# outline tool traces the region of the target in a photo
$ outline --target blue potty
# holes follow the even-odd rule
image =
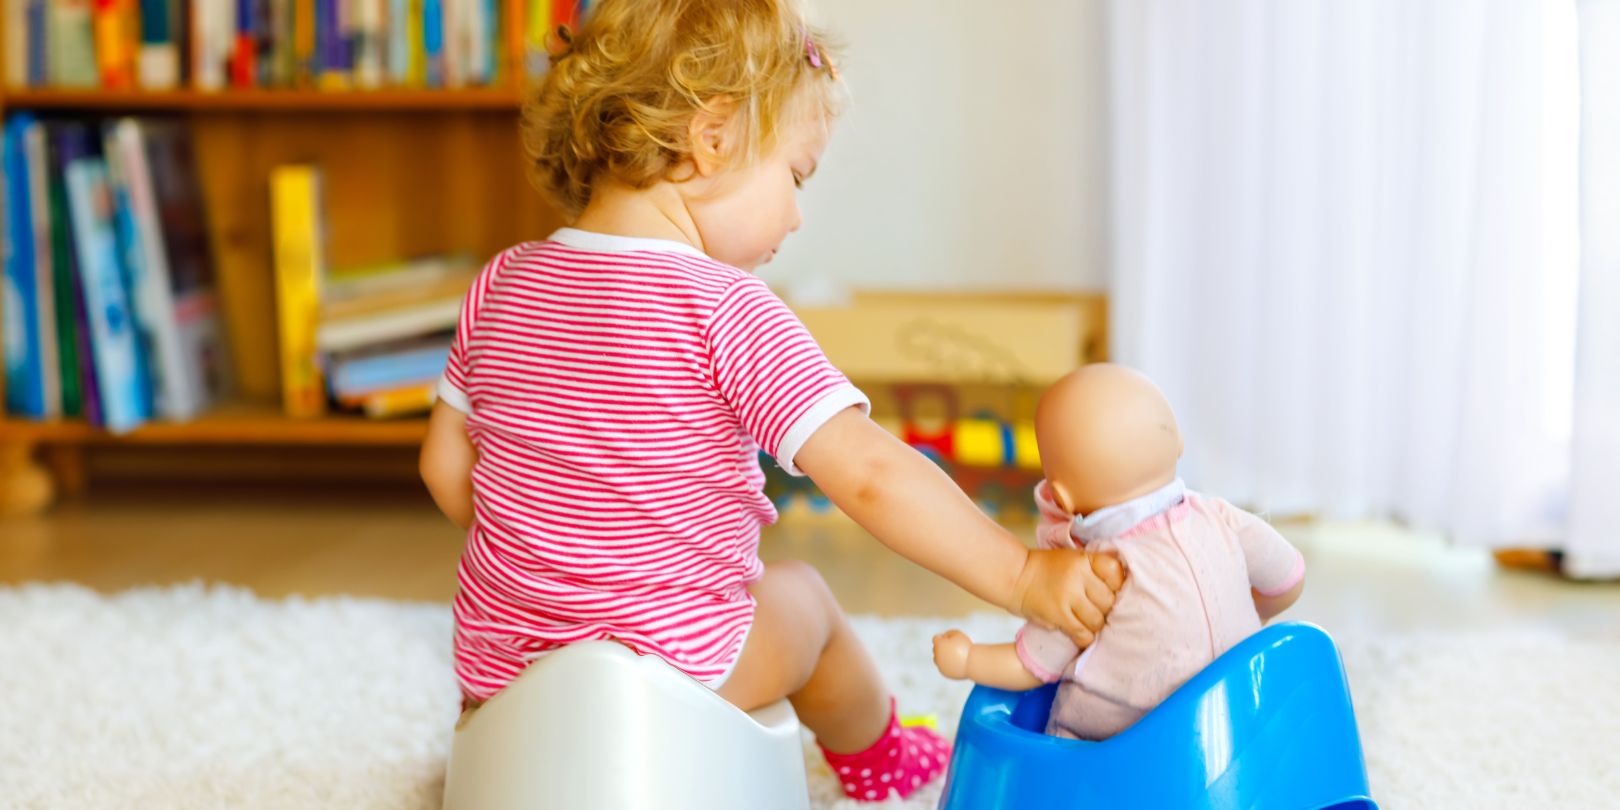
[[[1135,725],[1106,741],[1092,742],[1055,738],[1043,733],[1057,685],[1019,693],[977,686],[962,713],[941,810],[1094,810],[1098,808],[1144,808],[1278,810],[1377,810],[1370,794],[1346,677],[1335,645],[1323,629],[1303,622],[1268,626],[1221,656]]]

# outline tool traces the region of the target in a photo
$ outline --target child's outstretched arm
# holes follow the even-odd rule
[[[1081,647],[1088,646],[1103,624],[1125,575],[1116,558],[1073,550],[1031,550],[981,512],[944,472],[925,457],[882,429],[859,410],[851,407],[830,419],[804,443],[793,463],[809,475],[833,503],[889,548],[1003,609],[1064,632]]]
[[[474,512],[471,473],[478,454],[466,433],[466,415],[441,401],[434,406],[429,421],[428,430],[419,459],[419,472],[435,502],[443,513],[461,528],[466,529],[472,524]]]

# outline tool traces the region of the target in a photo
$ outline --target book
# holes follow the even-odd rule
[[[180,56],[177,17],[181,5],[175,0],[138,0],[140,40],[136,63],[136,79],[141,88],[152,90],[172,90],[180,85]]]
[[[319,317],[323,251],[320,172],[315,166],[289,165],[275,168],[270,178],[273,252],[283,407],[288,417],[320,416],[326,408],[316,339]]]
[[[93,12],[91,0],[51,0],[47,6],[49,32],[46,50],[48,57],[48,84],[60,87],[95,88],[99,81],[93,23]]]
[[[28,0],[4,0],[3,12],[5,16],[3,23],[4,41],[0,48],[4,55],[4,82],[11,87],[23,87],[29,85],[28,48]]]
[[[86,134],[78,124],[46,124],[45,129],[45,156],[44,177],[48,202],[48,224],[58,352],[58,373],[62,415],[66,417],[84,417],[92,423],[97,423],[98,415],[93,415],[92,377],[87,364],[87,338],[83,329],[82,304],[77,280],[78,272],[71,239],[63,171],[68,159],[87,154]]]
[[[329,362],[331,385],[334,396],[341,400],[355,398],[407,385],[436,382],[443,373],[451,346],[450,337],[399,343],[332,357]]]
[[[221,397],[230,377],[223,344],[210,248],[190,131],[178,122],[121,119],[109,127],[108,152],[117,154],[128,184],[131,209],[141,238],[141,268],[134,295],[137,317],[151,328],[158,413],[174,421],[190,419]]]
[[[133,88],[135,79],[135,53],[133,45],[135,38],[130,28],[129,0],[92,0],[92,18],[95,56],[102,88],[119,90]]]
[[[471,254],[449,254],[418,257],[405,262],[329,271],[324,279],[323,300],[328,303],[404,291],[413,291],[447,282],[454,281],[469,285],[479,272]]]
[[[331,352],[349,351],[372,344],[422,335],[453,328],[459,319],[462,300],[457,298],[432,301],[356,317],[323,321],[318,328],[317,344],[322,351]]]
[[[448,33],[445,18],[449,5],[448,0],[422,0],[421,24],[422,28],[423,83],[429,88],[441,88],[447,85],[446,46],[445,40]]]
[[[102,414],[106,427],[114,433],[128,432],[149,419],[148,400],[140,370],[139,349],[133,316],[125,291],[125,282],[113,220],[114,210],[103,160],[83,157],[68,163],[65,175],[72,228],[80,264],[85,311]]]
[[[4,331],[0,338],[4,351],[6,411],[16,416],[37,419],[46,418],[42,356],[38,340],[40,325],[38,316],[40,301],[37,289],[36,263],[33,251],[33,222],[26,150],[24,140],[31,118],[23,114],[9,119],[0,135],[0,164],[4,169],[5,222],[3,235],[4,265],[2,302]]]
[[[429,412],[436,401],[437,391],[437,383],[427,383],[368,395],[360,400],[360,406],[369,418],[378,419],[414,415]]]
[[[339,297],[325,293],[325,300],[322,306],[322,322],[328,323],[360,319],[412,307],[448,302],[461,302],[475,277],[470,273],[463,277],[452,277],[432,283],[414,287],[391,290],[364,296],[350,297]]]
[[[45,414],[46,418],[55,419],[64,416],[64,400],[55,272],[47,136],[45,125],[33,120],[24,131],[24,147],[27,163],[35,267],[38,331]]]
[[[27,86],[44,86],[50,82],[50,71],[46,47],[50,37],[51,17],[48,0],[25,0],[26,34],[27,43],[26,62],[27,75],[26,82]]]
[[[153,241],[151,236],[143,237],[135,219],[123,160],[110,143],[103,151],[107,188],[111,201],[112,222],[118,251],[118,267],[124,298],[128,303],[137,349],[134,356],[136,377],[139,381],[140,408],[150,417],[154,412],[154,372],[152,356],[155,346],[156,324],[141,315],[136,296],[141,277],[148,275],[142,248],[143,243]]]

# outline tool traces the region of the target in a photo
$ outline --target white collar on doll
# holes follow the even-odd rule
[[[1085,516],[1075,516],[1070,525],[1069,534],[1079,544],[1122,536],[1143,522],[1166,512],[1184,501],[1186,490],[1182,480],[1178,478],[1160,489],[1126,502],[1101,509]]]
[[[677,253],[708,258],[702,251],[691,245],[671,240],[622,236],[582,230],[565,226],[550,235],[550,240],[580,250],[605,253],[632,252],[639,251]]]

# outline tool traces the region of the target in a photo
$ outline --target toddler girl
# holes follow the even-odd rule
[[[491,260],[468,293],[421,457],[421,472],[440,509],[468,531],[454,607],[456,671],[470,709],[492,696],[535,659],[565,644],[605,638],[664,659],[746,711],[788,697],[851,797],[907,796],[944,769],[949,748],[926,728],[902,728],[875,666],[817,573],[801,563],[762,564],[757,555],[760,528],[776,519],[756,456],[761,448],[791,474],[811,476],[833,502],[887,546],[990,602],[1089,644],[1122,581],[1117,561],[1070,550],[1029,550],[977,510],[937,467],[870,421],[867,398],[831,365],[791,311],[750,271],[771,259],[800,221],[795,190],[814,174],[837,113],[840,81],[825,39],[789,0],[602,0],[524,109],[524,138],[534,178],[573,222],[546,241],[516,245]]]

